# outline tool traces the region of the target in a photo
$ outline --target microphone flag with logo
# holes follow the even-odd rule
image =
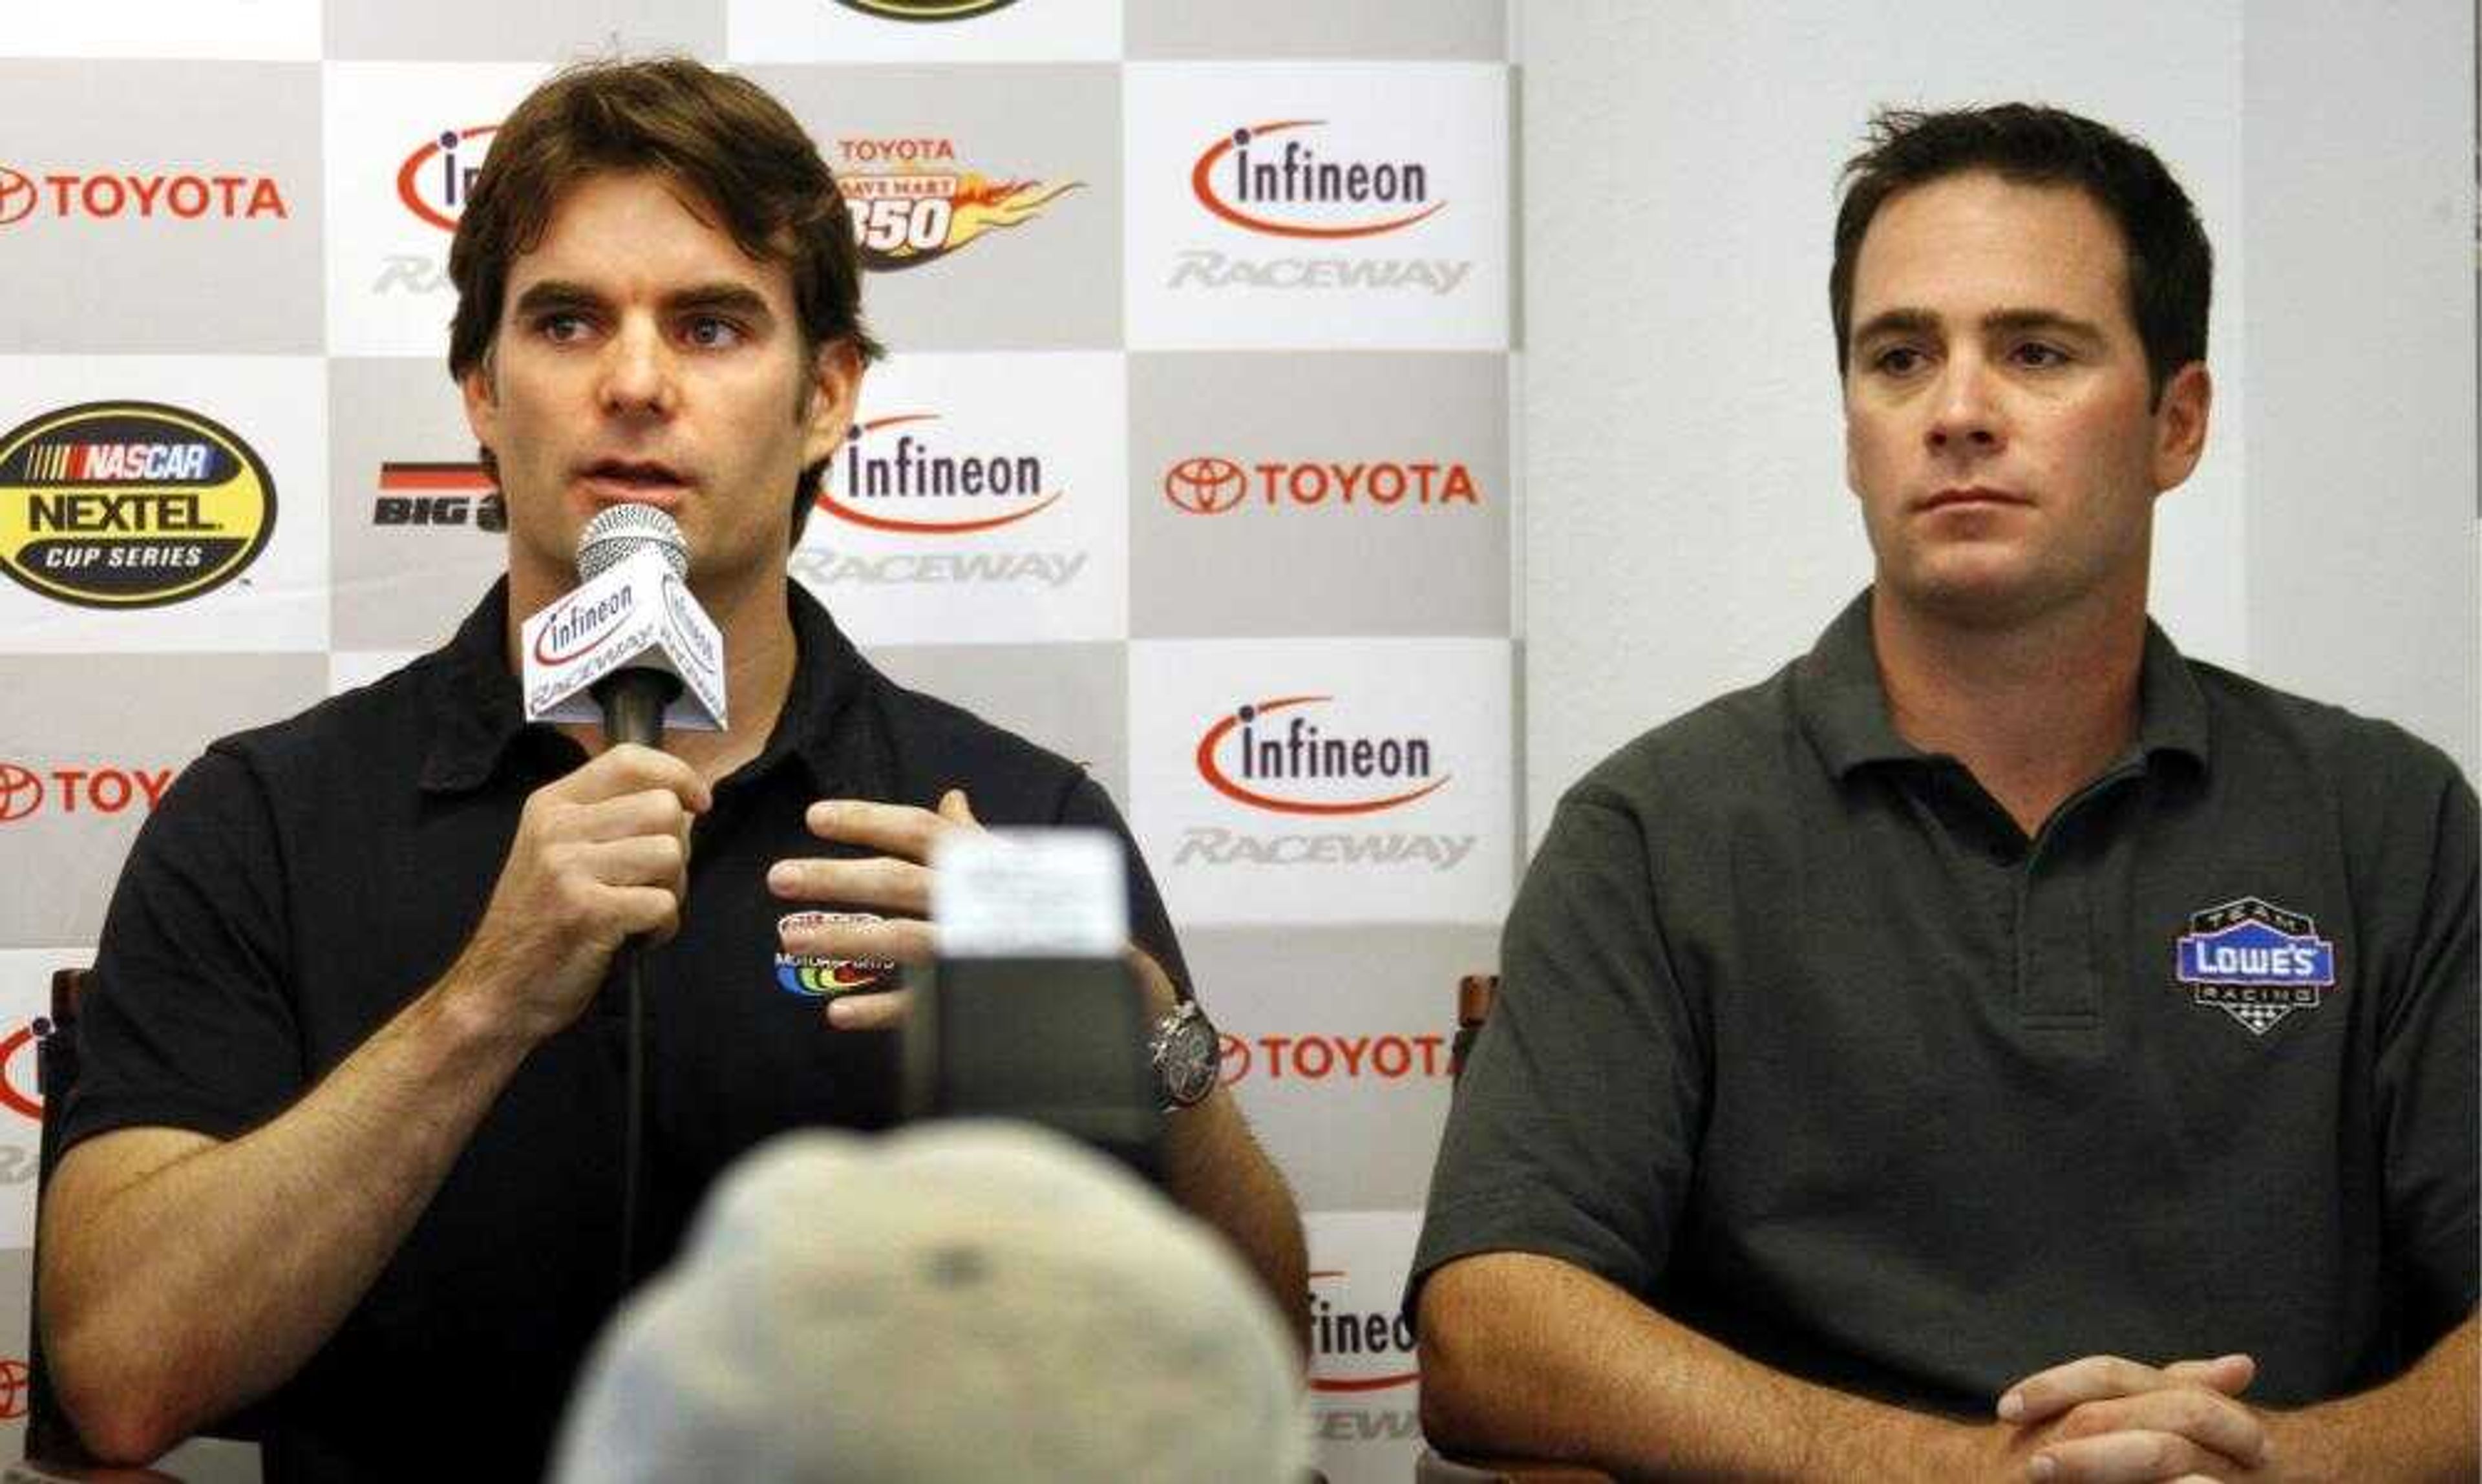
[[[721,731],[726,723],[722,636],[686,587],[687,555],[682,534],[669,514],[634,503],[607,508],[592,519],[579,539],[579,585],[526,621],[521,633],[522,691],[527,721],[605,722],[611,740],[657,744],[664,727]]]

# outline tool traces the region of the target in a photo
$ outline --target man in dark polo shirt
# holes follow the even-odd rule
[[[1831,285],[1853,484],[1877,576],[1805,657],[1623,748],[1566,795],[1507,924],[1501,995],[1458,1091],[1414,1265],[1427,1429],[1448,1445],[1580,1458],[1635,1477],[2141,1479],[2472,1478],[2476,1461],[2476,805],[2442,754],[2399,730],[2183,659],[2145,614],[2152,503],[2195,466],[2206,429],[2209,249],[2185,196],[2150,151],[2091,121],[2042,108],[1886,115],[1849,174]]]
[[[769,1133],[807,1124],[870,1127],[890,1120],[890,1037],[902,1001],[885,989],[822,1002],[816,963],[922,960],[932,842],[983,820],[1124,829],[1108,799],[1076,765],[878,675],[786,573],[786,559],[876,349],[861,327],[853,228],[815,147],[784,109],[749,82],[675,61],[581,67],[545,83],[507,119],[462,219],[450,266],[461,295],[449,362],[509,505],[509,571],[443,650],[292,720],[220,742],[181,778],[138,842],[106,921],[79,1085],[43,1217],[40,1314],[60,1395],[93,1449],[134,1463],[248,1406],[273,1480],[536,1478],[583,1350],[620,1295],[624,1033],[611,969],[624,939],[645,935],[648,1102],[642,1274],[663,1259],[713,1177]],[[597,511],[627,502],[668,510],[687,538],[691,586],[726,635],[731,729],[607,749],[594,728],[525,726],[512,665],[519,622],[571,587],[578,533]],[[1289,1312],[1306,1292],[1298,1215],[1225,1093],[1171,1114],[1165,1174],[1172,1195],[1228,1234]],[[1179,1020],[1185,975],[1165,911],[1131,848],[1131,917],[1155,1015]],[[779,916],[824,903],[885,918],[782,927]]]

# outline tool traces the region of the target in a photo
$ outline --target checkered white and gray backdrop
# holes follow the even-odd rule
[[[1799,649],[1867,570],[1840,483],[1822,290],[1834,172],[1873,102],[2042,96],[2131,126],[2181,169],[2220,248],[2218,448],[2166,517],[2157,578],[2177,638],[2265,675],[2398,715],[2473,764],[2472,305],[2467,281],[2434,310],[2369,312],[2436,265],[2469,273],[2471,16],[2447,0],[2362,14],[2342,53],[2319,6],[2104,2],[2051,13],[1966,3],[1665,6],[1598,0],[997,0],[904,20],[902,0],[88,0],[13,6],[0,23],[0,1337],[23,1335],[38,1098],[30,1028],[54,967],[86,962],[127,842],[165,783],[211,738],[362,682],[438,642],[501,565],[493,504],[444,370],[448,234],[499,118],[538,79],[574,56],[676,50],[746,71],[789,103],[846,184],[874,263],[865,308],[895,356],[876,372],[793,569],[886,670],[1088,762],[1129,814],[1227,1037],[1225,1072],[1300,1196],[1310,1227],[1319,1458],[1337,1484],[1408,1478],[1415,1439],[1413,1360],[1393,1312],[1442,1115],[1454,980],[1488,967],[1526,837],[1594,755]],[[1288,710],[1326,735],[1421,745],[1420,798],[1360,815],[1302,814],[1216,786],[1235,710],[1310,696]],[[60,533],[56,453],[106,418],[228,438],[238,471],[196,503],[154,506],[165,530]],[[2447,381],[2374,379],[2354,426],[2405,417],[2440,433],[2323,445],[2304,396],[2355,348],[2459,367]],[[2301,222],[2380,222],[2391,264],[2306,343],[2297,305],[2349,243],[2299,234]],[[2302,605],[2304,586],[2373,587],[2336,517],[2324,483],[2348,462],[2379,490],[2388,603]],[[1363,170],[1363,201],[1318,204],[1241,185],[1286,161]],[[0,1338],[0,1451],[22,1408],[21,1339]],[[2377,656],[2439,656],[2395,706]],[[248,1460],[187,1455],[192,1478],[250,1478]],[[2351,173],[2348,212],[2290,190]],[[2360,101],[2346,110],[2304,81],[2325,72]],[[2447,114],[2453,190],[2431,179]]]

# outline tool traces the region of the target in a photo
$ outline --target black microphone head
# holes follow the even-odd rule
[[[675,577],[686,580],[688,563],[685,540],[676,522],[664,511],[642,504],[621,504],[609,507],[593,517],[580,536],[576,562],[579,582],[589,582],[609,569],[649,547],[659,552]]]

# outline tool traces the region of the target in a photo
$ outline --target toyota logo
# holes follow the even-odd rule
[[[1167,497],[1177,507],[1196,514],[1218,514],[1237,506],[1246,493],[1247,484],[1244,468],[1229,460],[1209,456],[1189,457],[1172,467],[1166,474],[1162,485]]]
[[[0,763],[0,823],[13,822],[33,813],[43,803],[44,791],[40,776],[14,763]]]
[[[38,190],[35,180],[11,168],[0,167],[0,225],[11,225],[22,220],[32,213],[38,203]]]

